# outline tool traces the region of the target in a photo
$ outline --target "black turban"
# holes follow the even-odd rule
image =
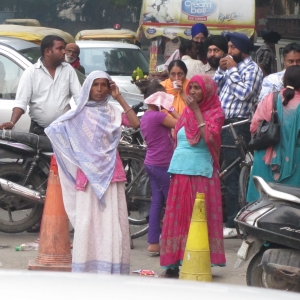
[[[211,35],[205,40],[204,44],[207,51],[208,47],[213,45],[220,49],[221,50],[225,53],[227,54],[228,52],[228,42],[226,38],[224,36],[220,35]]]
[[[262,36],[263,40],[267,42],[277,44],[280,39],[281,39],[281,35],[277,32],[274,32],[272,31],[267,33]]]

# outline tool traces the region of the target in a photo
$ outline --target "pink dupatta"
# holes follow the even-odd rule
[[[201,87],[203,94],[203,99],[199,105],[203,117],[205,121],[205,141],[212,156],[214,161],[214,166],[218,169],[220,168],[219,163],[219,159],[221,147],[221,132],[225,117],[223,109],[221,107],[221,103],[217,94],[217,87],[211,76],[207,75],[195,75],[190,80],[187,86],[186,91],[187,95],[189,95],[190,83],[195,82]],[[194,113],[187,105],[182,114],[175,127],[175,142],[177,145],[177,134],[180,128],[184,127],[187,139],[190,144],[193,145],[197,144],[200,140],[201,136],[200,130],[198,126],[198,122]]]

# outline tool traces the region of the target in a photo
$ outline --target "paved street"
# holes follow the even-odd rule
[[[0,233],[0,270],[5,269],[13,269],[26,270],[27,268],[28,261],[36,259],[37,251],[16,251],[14,247],[26,242],[33,242],[38,236],[38,234],[23,232],[25,233],[11,234]],[[223,268],[217,267],[212,268],[213,280],[215,282],[235,284],[242,285],[246,285],[246,281],[245,277],[246,267],[244,266],[236,271],[233,267],[236,260],[236,253],[238,250],[241,243],[240,239],[225,239],[227,266]],[[134,249],[131,250],[131,272],[140,269],[148,269],[153,270],[156,274],[160,274],[162,271],[159,264],[159,257],[149,257],[147,251],[147,237],[145,236],[134,240]],[[135,276],[132,272],[131,275]]]

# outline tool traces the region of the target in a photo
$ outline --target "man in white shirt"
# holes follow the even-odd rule
[[[300,65],[300,44],[296,43],[292,43],[287,45],[286,45],[283,51],[284,65],[284,70],[281,71],[276,73],[271,74],[267,76],[263,79],[262,87],[258,99],[259,102],[265,97],[271,93],[274,92],[279,91],[284,88],[283,83],[283,77],[285,73],[286,68],[287,68],[293,65]]]
[[[11,120],[0,125],[0,129],[12,129],[21,116],[25,113],[28,105],[29,107],[29,113],[31,120],[30,132],[43,135],[46,127],[56,119],[70,109],[70,101],[73,96],[76,102],[81,87],[76,73],[70,64],[64,62],[65,54],[65,41],[61,37],[50,35],[44,38],[41,43],[41,49],[42,57],[33,65],[23,72],[22,76],[19,83],[12,115]]]
[[[189,79],[195,75],[200,74],[202,69],[204,65],[203,64],[200,60],[197,60],[197,52],[198,54],[197,44],[192,40],[184,40],[180,46],[179,50],[182,57],[181,59],[185,64],[187,68],[188,72],[187,73],[186,78]]]

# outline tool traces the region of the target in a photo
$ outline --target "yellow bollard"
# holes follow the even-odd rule
[[[184,255],[183,262],[180,273],[180,279],[193,280],[197,281],[210,282],[212,281],[210,253],[208,233],[207,225],[206,212],[205,202],[204,198],[204,194],[197,193],[197,194],[193,210],[187,241]]]

